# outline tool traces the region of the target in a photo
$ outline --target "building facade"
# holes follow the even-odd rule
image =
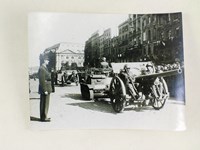
[[[119,47],[118,50],[118,61],[126,61],[126,57],[125,54],[127,49],[128,51],[129,36],[129,21],[127,20],[123,22],[118,26],[119,35],[118,36]]]
[[[107,58],[108,60],[111,56],[111,50],[110,46],[111,36],[111,29],[110,28],[105,30],[104,31],[102,37],[103,35],[103,53],[101,54],[101,58],[102,56]]]
[[[104,30],[101,36],[99,33],[99,31],[97,31],[94,33],[92,35],[86,42],[85,45],[85,66],[89,66],[93,67],[98,66],[100,59],[103,57],[109,58],[111,54],[110,44],[111,38],[111,29],[109,28],[105,30]]]
[[[100,52],[100,37],[98,31],[94,32],[96,33],[93,33],[91,37],[87,40],[85,44],[85,48],[84,52],[85,58],[84,66],[88,66],[93,67],[95,66],[98,60],[97,60],[100,56],[101,55]]]
[[[138,49],[137,50],[136,54],[142,58],[146,57],[150,59],[155,61],[160,62],[164,61],[164,63],[167,63],[167,61],[172,62],[178,59],[183,61],[183,54],[180,53],[183,52],[183,46],[182,48],[183,43],[182,38],[182,20],[181,13],[174,13],[170,14],[155,14],[133,15],[129,15],[129,25],[131,26],[132,30],[130,37],[131,37],[130,42],[129,44],[133,51],[134,54],[134,49]]]
[[[49,65],[50,68],[53,68],[57,70],[61,70],[64,66],[64,68],[77,67],[83,67],[84,59],[84,47],[82,44],[74,43],[59,43],[55,45],[46,49],[43,54],[44,55],[48,55],[50,60]]]
[[[183,61],[183,55],[182,22],[182,17],[181,13],[169,13],[167,14],[130,14],[127,16],[127,20],[118,25],[118,35],[114,37],[111,37],[111,29],[105,30],[101,36],[97,31],[90,37],[86,43],[85,52],[85,60],[86,64],[91,64],[91,66],[95,66],[95,62],[102,57],[106,57],[108,61],[113,62],[132,62],[152,60],[156,63],[168,63],[176,61]]]

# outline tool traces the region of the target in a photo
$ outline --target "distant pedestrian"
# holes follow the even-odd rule
[[[55,75],[53,67],[51,70],[51,81],[52,91],[54,94],[55,90],[55,85],[54,87],[55,83]]]
[[[58,80],[58,73],[59,72],[55,71],[55,85],[58,85],[57,78]]]
[[[49,109],[50,93],[52,92],[51,79],[51,75],[47,68],[47,66],[49,62],[48,58],[46,57],[45,56],[44,61],[40,67],[38,72],[39,80],[39,86],[40,102],[40,120],[43,122],[50,122],[50,118],[47,118],[48,111]]]

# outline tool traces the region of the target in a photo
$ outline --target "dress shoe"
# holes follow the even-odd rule
[[[45,119],[41,119],[41,122],[50,122],[51,120],[51,118],[47,118]]]

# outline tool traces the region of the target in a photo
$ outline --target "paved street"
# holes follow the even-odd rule
[[[38,121],[39,117],[39,94],[37,93],[38,89],[38,78],[35,82],[32,78],[30,81],[31,92],[30,95],[30,110],[31,121],[30,126],[34,129],[69,129],[73,128],[77,129],[87,129],[85,128],[94,129],[132,129],[150,129],[173,130],[171,129],[181,130],[185,128],[185,119],[184,115],[185,110],[185,106],[183,103],[176,101],[171,98],[167,101],[163,109],[156,111],[151,106],[145,107],[140,109],[132,106],[128,106],[123,113],[115,113],[112,108],[111,104],[109,104],[109,99],[102,99],[96,102],[94,101],[88,101],[82,100],[80,91],[80,87],[74,84],[63,87],[58,86],[55,88],[56,92],[51,95],[49,113],[49,117],[51,117],[51,122],[42,122]]]

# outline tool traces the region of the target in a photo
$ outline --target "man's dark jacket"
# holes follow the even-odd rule
[[[51,82],[51,75],[47,68],[43,65],[41,65],[38,72],[39,80],[39,94],[43,94],[47,91],[49,95],[52,91]]]

